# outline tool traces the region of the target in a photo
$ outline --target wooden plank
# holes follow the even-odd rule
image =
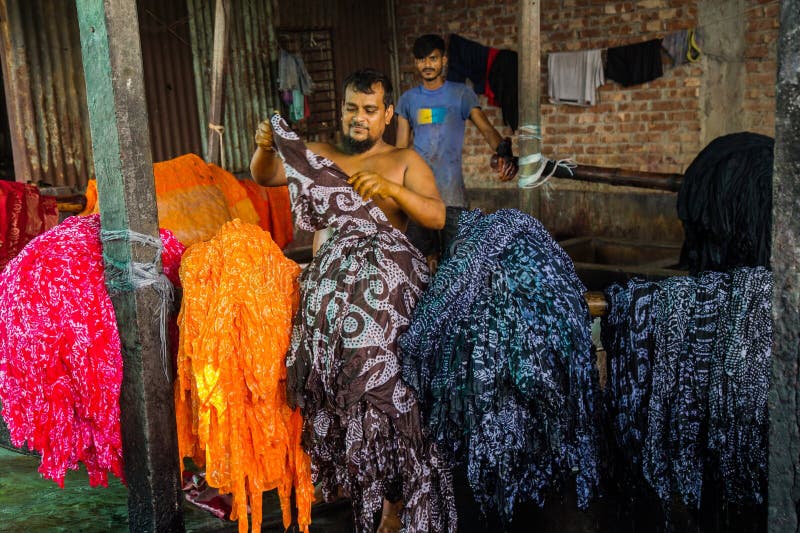
[[[216,0],[214,27],[214,37],[212,61],[212,77],[211,100],[209,112],[209,124],[207,158],[208,162],[220,165],[223,155],[220,149],[222,133],[218,128],[223,126],[224,113],[225,81],[228,67],[230,40],[229,35],[231,10],[229,0]]]
[[[518,80],[519,102],[519,119],[518,144],[521,163],[525,156],[541,153],[541,142],[534,138],[526,138],[524,134],[528,127],[540,132],[540,72],[541,68],[540,21],[540,0],[519,0],[519,76]],[[538,188],[520,190],[519,209],[538,218],[540,214],[540,194]],[[537,170],[540,164],[536,162],[532,164],[521,165],[518,179]]]
[[[773,532],[794,532],[800,530],[800,481],[797,474],[800,469],[800,401],[797,396],[800,389],[800,352],[797,347],[800,336],[800,218],[798,214],[798,202],[800,198],[800,79],[797,72],[800,61],[800,0],[782,0],[781,7],[777,68],[775,157],[773,180],[772,247],[771,264],[774,277],[772,308],[774,327],[771,387],[768,400],[770,417],[768,495],[768,531]]]
[[[104,231],[129,231],[158,238],[158,224],[136,5],[135,0],[81,0],[77,4],[94,161],[101,207],[101,223]],[[123,378],[121,397],[121,424],[126,478],[128,483],[129,527],[131,531],[184,531],[172,384],[163,370],[158,315],[160,296],[150,287],[133,289],[130,277],[131,262],[147,263],[153,260],[154,249],[125,240],[105,242],[103,252],[107,275],[119,266],[128,289],[111,293],[122,344]],[[106,282],[118,288],[120,284]]]

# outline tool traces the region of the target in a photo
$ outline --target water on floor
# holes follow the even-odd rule
[[[51,480],[42,478],[37,471],[40,457],[19,454],[0,447],[0,532],[51,533],[108,533],[128,531],[127,490],[116,477],[109,476],[109,488],[90,488],[86,469],[68,472],[62,490]],[[315,506],[312,516],[312,532],[352,533],[352,516],[349,503],[345,501]],[[184,519],[187,532],[200,533],[220,532],[233,533],[238,531],[237,523],[218,519],[207,512],[184,502]],[[265,494],[263,532],[284,532],[280,519],[280,510],[275,490]]]

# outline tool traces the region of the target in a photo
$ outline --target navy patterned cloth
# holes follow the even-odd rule
[[[371,201],[364,201],[347,182],[347,175],[329,160],[312,153],[277,114],[271,118],[275,145],[282,158],[287,177],[294,218],[299,227],[309,231],[332,227],[333,233],[300,276],[300,304],[294,319],[287,365],[287,402],[301,408],[304,417],[303,444],[311,458],[313,480],[321,482],[326,501],[339,491],[351,498],[358,532],[373,532],[373,515],[381,510],[384,497],[404,502],[401,518],[406,533],[455,531],[456,517],[451,474],[436,445],[426,438],[415,393],[403,383],[396,340],[409,324],[413,309],[430,276],[424,259],[400,231],[392,227],[381,210]]]
[[[433,437],[455,462],[466,462],[469,483],[484,512],[498,513],[508,523],[517,501],[533,501],[543,505],[545,493],[575,478],[579,504],[585,509],[597,486],[597,446],[595,404],[598,392],[588,308],[583,297],[585,289],[576,274],[571,260],[536,219],[513,209],[485,215],[476,210],[462,213],[457,239],[415,310],[410,328],[400,337],[404,380],[416,391]]]
[[[772,333],[771,310],[772,273],[761,267],[736,269],[728,273],[707,272],[697,277],[673,277],[657,283],[631,279],[625,287],[614,285],[605,290],[610,309],[602,324],[602,336],[609,363],[607,398],[617,447],[622,451],[631,471],[640,473],[662,501],[666,502],[677,493],[686,505],[700,507],[705,470],[722,480],[726,500],[735,503],[762,503],[766,494],[768,415],[767,411]]]

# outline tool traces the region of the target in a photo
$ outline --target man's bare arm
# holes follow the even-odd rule
[[[408,120],[403,117],[397,114],[398,122],[396,134],[396,141],[395,145],[399,148],[407,148],[410,146],[411,134],[411,128]]]
[[[284,168],[273,148],[273,134],[270,122],[266,120],[260,123],[257,129],[255,136],[256,149],[251,159],[250,165],[251,175],[258,184],[265,186],[279,186],[287,184]]]
[[[403,156],[407,164],[403,184],[394,183],[373,172],[357,172],[348,181],[365,200],[376,197],[393,199],[404,213],[412,220],[421,226],[432,229],[443,229],[445,221],[445,205],[441,199],[431,170],[421,157],[411,150],[405,149]]]
[[[256,182],[263,186],[277,186],[288,184],[284,169],[279,157],[272,149],[266,150],[258,146],[251,159],[250,166],[251,175]]]
[[[479,130],[486,141],[493,151],[497,151],[504,138],[499,133],[491,124],[485,115],[479,107],[474,107],[470,113],[470,118]],[[511,179],[515,176],[518,169],[514,163],[510,161],[501,161],[498,170],[498,175],[501,181],[507,181]],[[509,153],[510,156],[510,145],[508,145]]]

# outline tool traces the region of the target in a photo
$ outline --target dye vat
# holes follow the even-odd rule
[[[601,291],[613,283],[623,283],[636,276],[653,282],[670,277],[687,275],[687,271],[678,268],[681,248],[681,243],[653,241],[649,242],[589,236],[568,239],[558,242],[573,261],[579,277],[590,291]]]

